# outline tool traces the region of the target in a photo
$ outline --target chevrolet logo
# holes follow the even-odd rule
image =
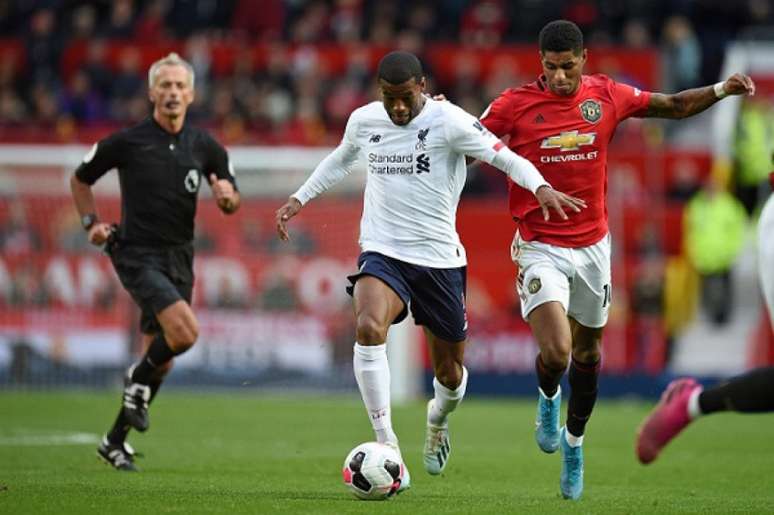
[[[572,131],[562,132],[557,136],[553,136],[546,138],[542,141],[541,148],[544,149],[553,149],[558,148],[562,151],[567,151],[578,150],[580,146],[593,144],[595,140],[596,132],[580,134],[578,130],[574,130]]]

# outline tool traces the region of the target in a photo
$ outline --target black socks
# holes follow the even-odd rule
[[[766,367],[757,369],[731,379],[716,386],[704,390],[699,396],[698,402],[702,415],[720,411],[733,411],[747,413],[756,413],[774,411],[774,367]]]
[[[592,412],[597,397],[600,362],[590,363],[582,363],[572,358],[569,373],[570,393],[566,426],[570,434],[579,438],[584,434],[586,424]]]

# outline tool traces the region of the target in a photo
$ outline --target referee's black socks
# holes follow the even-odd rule
[[[178,354],[170,348],[162,334],[158,334],[152,341],[146,353],[136,367],[135,367],[131,378],[132,382],[148,385],[152,382],[154,372],[160,367],[164,365]]]

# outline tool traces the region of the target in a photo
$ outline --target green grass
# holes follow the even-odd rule
[[[353,499],[341,484],[340,467],[347,452],[356,444],[373,438],[359,399],[352,397],[267,397],[250,393],[199,394],[164,391],[151,410],[152,429],[148,433],[131,435],[130,442],[147,456],[139,460],[141,474],[118,473],[96,460],[94,445],[21,445],[20,437],[80,432],[99,434],[111,423],[118,404],[118,393],[0,393],[0,513],[295,513],[434,513],[738,513],[774,512],[772,417],[723,414],[699,421],[672,444],[656,464],[644,468],[635,461],[633,449],[634,431],[650,405],[634,403],[599,402],[585,441],[586,489],[580,502],[563,501],[558,493],[559,456],[541,454],[532,436],[534,402],[466,400],[452,420],[453,457],[443,477],[430,477],[423,471],[420,454],[423,438],[424,402],[395,409],[393,417],[407,464],[412,473],[412,490],[391,501],[371,504]]]

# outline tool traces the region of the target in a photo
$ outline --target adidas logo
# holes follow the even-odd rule
[[[545,123],[545,120],[542,114],[539,114],[534,118],[533,123]]]

